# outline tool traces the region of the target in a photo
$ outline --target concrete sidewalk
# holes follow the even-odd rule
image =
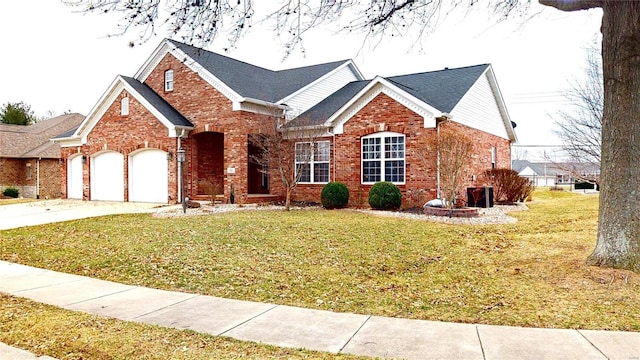
[[[125,202],[93,201],[87,201],[67,199],[54,199],[0,206],[0,230],[4,230],[26,226],[31,226],[78,219],[116,214],[137,213],[144,213],[155,212],[161,204]]]
[[[640,359],[640,333],[557,329],[543,329],[449,323],[331,312],[264,303],[234,300],[125,285],[0,261],[0,292],[22,297],[68,309],[125,320],[159,325],[281,346],[288,347],[389,358],[420,359]]]

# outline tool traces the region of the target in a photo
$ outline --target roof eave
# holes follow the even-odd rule
[[[77,130],[70,138],[78,138],[81,145],[86,142],[88,135],[97,124],[109,107],[116,99],[119,94],[124,90],[131,94],[138,101],[169,130],[169,137],[176,137],[176,127],[189,129],[189,126],[175,125],[144,97],[135,89],[119,74],[111,84]]]
[[[62,147],[80,146],[83,145],[82,138],[73,136],[69,137],[59,138],[55,138],[49,140],[55,143]]]
[[[517,143],[518,141],[514,128],[503,97],[499,87],[494,73],[490,63],[485,71],[489,77],[491,86],[495,96],[498,103],[499,109],[503,117],[504,124],[507,130],[507,132],[512,143]]]
[[[444,115],[445,113],[408,93],[391,82],[380,76],[376,76],[375,78],[325,121],[324,126],[334,128],[334,133],[338,134],[342,132],[342,126],[351,117],[346,111],[356,105],[368,92],[373,91],[371,95],[371,99],[365,99],[363,106],[380,93],[384,93],[392,97],[397,101],[399,97],[406,99],[403,105],[407,106],[408,108],[424,117],[424,127],[435,127],[435,118]],[[379,85],[381,90],[377,91],[374,88]],[[362,107],[357,107],[358,110]]]
[[[210,72],[201,64],[169,41],[169,39],[165,39],[156,49],[134,76],[135,79],[143,83],[151,73],[158,65],[163,58],[169,53],[181,61],[184,65],[197,74],[206,82],[217,90],[233,102],[237,102],[244,97]]]
[[[350,67],[354,72],[359,80],[364,80],[364,77],[353,61],[350,59],[343,62],[343,63],[314,81],[308,84],[294,92],[281,99],[276,102],[279,103],[286,103],[290,99],[305,91],[331,76],[346,67]]]

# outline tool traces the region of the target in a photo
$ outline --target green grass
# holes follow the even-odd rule
[[[11,230],[1,232],[0,259],[129,284],[232,298],[338,311],[432,320],[518,326],[640,331],[640,320],[632,309],[640,308],[640,275],[626,271],[585,266],[585,260],[594,247],[596,238],[598,197],[546,191],[535,193],[529,211],[510,213],[520,221],[509,225],[459,226],[424,221],[383,217],[346,210],[250,211],[205,216],[162,219],[144,215],[112,216]]]

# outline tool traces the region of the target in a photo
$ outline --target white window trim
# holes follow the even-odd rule
[[[164,79],[165,91],[173,91],[174,87],[174,74],[173,70],[170,69],[165,71],[164,75]]]
[[[127,97],[123,97],[121,100],[121,116],[128,116],[129,114],[129,98]]]
[[[491,161],[492,169],[495,169],[497,166],[497,152],[496,147],[491,147]]]
[[[330,168],[331,158],[330,145],[330,141],[326,140],[327,141],[305,142],[296,142],[294,150],[294,162],[296,174],[295,174],[297,179],[299,165],[309,164],[310,180],[309,182],[298,181],[299,184],[326,184],[331,181],[331,172]],[[315,145],[320,143],[326,143],[329,147],[329,159],[325,161],[315,161]],[[304,162],[299,162],[296,155],[297,153],[297,148],[299,144],[310,144],[311,159],[308,163]],[[315,164],[324,164],[328,164],[328,181],[315,181]]]
[[[361,184],[366,185],[370,185],[384,181],[386,176],[384,162],[387,160],[391,161],[396,160],[403,160],[403,181],[398,182],[394,181],[391,183],[398,185],[405,185],[407,176],[406,172],[407,154],[406,135],[401,133],[390,132],[380,132],[361,137],[360,155],[361,165]],[[380,181],[364,181],[364,143],[364,139],[370,139],[373,138],[380,138],[381,151],[380,164],[381,168]],[[404,140],[403,144],[404,144],[403,158],[391,159],[385,159],[385,137],[402,137]]]

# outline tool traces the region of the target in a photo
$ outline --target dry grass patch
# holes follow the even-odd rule
[[[640,331],[640,320],[631,309],[640,309],[640,275],[626,271],[588,267],[583,262],[595,245],[598,197],[558,192],[536,192],[529,211],[509,214],[520,219],[516,225],[456,226],[417,220],[389,218],[346,211],[309,210],[288,212],[276,211],[251,211],[185,218],[159,219],[146,215],[122,215],[5,231],[0,249],[0,259],[130,284],[232,298],[365,314],[460,322],[523,326]]]
[[[360,357],[333,354],[295,349],[288,349],[196,333],[191,331],[162,328],[162,327],[122,321],[69,311],[23,299],[0,294],[0,341],[32,352],[38,355],[47,355],[61,359],[236,359],[360,359]]]
[[[5,205],[9,205],[22,203],[26,203],[38,201],[37,199],[25,198],[0,198],[0,206]]]

